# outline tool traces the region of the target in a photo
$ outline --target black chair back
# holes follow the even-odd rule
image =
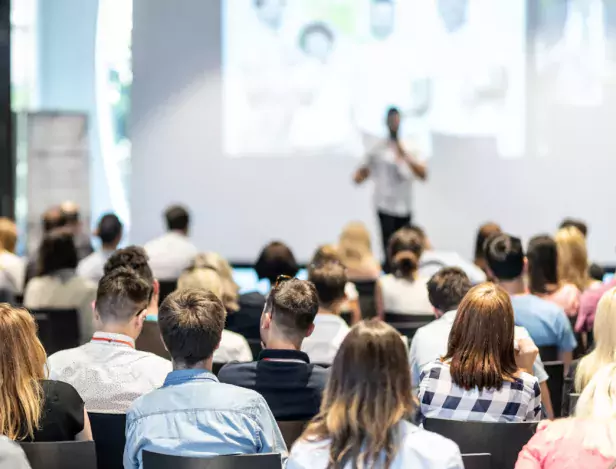
[[[258,339],[247,338],[247,341],[253,356],[253,360],[258,360],[259,355],[262,350],[263,350],[261,340],[260,338]]]
[[[214,362],[212,365],[212,373],[217,376],[222,367],[226,365],[228,363],[218,363]]]
[[[486,453],[480,454],[462,454],[462,458],[464,465],[464,469],[491,469],[491,455]]]
[[[375,296],[376,280],[363,280],[361,281],[354,281],[358,294],[358,299],[361,313],[363,320],[377,316],[377,312]]]
[[[564,362],[554,361],[552,362],[544,362],[544,367],[549,377],[547,384],[549,390],[555,418],[561,417],[562,413],[562,400],[565,377],[564,376]]]
[[[507,423],[501,423],[447,420],[427,418],[424,423],[424,428],[446,437],[457,443],[463,454],[489,453],[491,457],[491,467],[502,469],[513,469],[517,460],[518,454],[522,448],[530,439],[536,431],[537,422]]]
[[[140,335],[136,340],[136,349],[149,352],[166,359],[170,359],[170,356],[163,343],[157,321],[145,321]]]
[[[282,469],[281,458],[279,454],[229,455],[231,456],[220,456],[209,458],[182,457],[142,451],[143,463],[143,469],[247,469]]]
[[[352,326],[352,314],[349,312],[342,312],[341,314],[340,312],[340,317],[344,320],[347,325]]]
[[[72,309],[37,308],[39,309],[29,309],[37,324],[38,328],[38,336],[48,356],[56,352],[76,347],[80,345],[80,339],[79,316],[77,310]]]
[[[396,329],[401,334],[409,338],[409,340],[412,339],[418,329],[435,320],[434,314],[404,314],[385,312],[384,317],[384,321]]]
[[[126,441],[125,436],[126,418],[125,414],[116,414],[88,413],[96,449],[96,456],[98,469],[123,469],[123,454]]]
[[[20,443],[32,469],[97,469],[95,442],[90,441],[70,441],[68,442],[58,442]]]
[[[175,280],[160,280],[159,283],[160,287],[159,294],[159,306],[167,296],[177,289],[177,279]]]
[[[543,362],[553,362],[559,360],[559,350],[557,346],[541,346],[543,347],[538,347],[539,351],[539,356]]]
[[[574,416],[577,403],[580,396],[580,394],[576,393],[570,393],[569,396],[569,416]]]
[[[289,450],[295,442],[302,434],[309,422],[310,421],[276,421],[282,434],[286,445]]]

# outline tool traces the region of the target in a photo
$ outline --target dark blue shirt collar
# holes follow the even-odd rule
[[[163,387],[180,384],[188,382],[200,380],[201,381],[206,381],[219,382],[216,376],[208,370],[200,368],[202,369],[191,369],[175,370],[169,373],[166,378]]]
[[[281,350],[265,349],[260,352],[258,359],[261,360],[298,360],[303,361],[309,364],[310,362],[309,356],[305,353],[301,351],[293,350]]]

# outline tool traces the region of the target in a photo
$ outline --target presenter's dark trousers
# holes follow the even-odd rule
[[[397,216],[384,213],[379,210],[378,214],[381,231],[381,236],[383,245],[385,262],[384,267],[385,272],[389,273],[390,271],[388,256],[387,257],[389,240],[394,233],[401,228],[410,226],[411,222],[411,214],[404,216]]]

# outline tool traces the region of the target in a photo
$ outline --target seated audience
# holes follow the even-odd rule
[[[0,304],[0,378],[0,433],[13,440],[29,442],[50,442],[92,439],[89,420],[82,399],[73,387],[65,383],[45,379],[46,365],[46,357],[44,349],[37,336],[37,326],[32,316],[26,309],[14,308],[6,304]]]
[[[109,258],[116,250],[122,238],[123,232],[123,226],[118,217],[114,214],[105,214],[100,220],[94,235],[99,236],[101,243],[101,247],[100,251],[94,252],[80,261],[77,268],[77,274],[82,277],[97,283],[103,275],[103,269],[106,262]]]
[[[65,223],[63,227],[70,233],[73,235],[74,240],[77,251],[77,256],[79,261],[90,255],[94,251],[88,234],[84,232],[83,225],[81,218],[80,207],[75,203],[71,201],[65,201],[60,206]]]
[[[456,252],[450,251],[435,250],[430,240],[423,229],[415,225],[411,227],[422,239],[424,249],[419,260],[419,276],[425,278],[429,278],[444,267],[457,267],[463,270],[471,280],[473,284],[481,283],[486,281],[486,276],[482,270],[473,263],[464,258]]]
[[[286,458],[286,448],[282,435],[267,404],[261,395],[253,391],[221,383],[211,372],[214,351],[219,345],[225,321],[225,310],[223,304],[213,293],[200,290],[185,290],[172,292],[161,304],[159,314],[159,324],[163,341],[172,358],[173,370],[167,377],[162,387],[137,399],[127,413],[126,438],[124,469],[142,469],[142,450],[181,456],[208,457],[231,454],[279,453]]]
[[[175,280],[179,277],[183,270],[190,266],[198,251],[188,237],[190,221],[190,216],[188,212],[184,207],[178,205],[167,208],[164,215],[166,221],[167,233],[158,238],[146,243],[144,247],[149,257],[152,270],[156,278],[162,280]]]
[[[541,413],[541,397],[538,379],[523,370],[531,370],[537,351],[526,355],[526,363],[521,367],[517,364],[514,340],[514,314],[510,299],[505,290],[491,283],[487,283],[472,288],[460,304],[449,336],[447,354],[424,367],[421,374],[419,392],[420,410],[423,417],[470,421],[517,422],[539,420]]]
[[[516,325],[524,327],[538,347],[549,346],[557,346],[567,369],[572,359],[572,351],[576,348],[577,343],[569,320],[561,307],[536,295],[527,293],[523,276],[526,269],[526,264],[521,239],[505,234],[500,234],[492,237],[486,242],[486,257],[491,274],[496,280],[511,296],[515,317]]]
[[[419,328],[412,339],[409,356],[413,389],[419,386],[421,370],[432,361],[446,355],[448,344],[448,340],[457,312],[458,307],[464,297],[472,287],[470,280],[461,269],[453,267],[443,269],[433,276],[428,283],[429,298],[438,319],[425,326]],[[549,391],[547,384],[548,376],[538,355],[536,346],[524,328],[516,326],[514,330],[514,335],[516,354],[516,360],[518,367],[522,368],[529,354],[537,355],[531,371],[537,378],[540,384],[542,401],[548,417],[552,417],[553,413]],[[525,371],[531,373],[530,369]]]
[[[72,235],[61,231],[57,231],[46,235],[41,245],[39,256],[40,265],[39,275],[33,279],[27,284],[24,294],[24,305],[28,308],[75,308],[79,314],[80,341],[84,343],[90,339],[94,331],[92,304],[96,296],[96,284],[86,279],[77,276],[75,271],[78,261],[77,253]]]
[[[0,469],[32,469],[24,452],[20,447],[20,446],[13,442],[5,436],[0,436]]]
[[[432,311],[426,286],[427,279],[419,276],[418,272],[419,260],[422,254],[424,245],[422,237],[412,228],[402,228],[394,233],[390,239],[388,252],[389,262],[392,273],[386,275],[378,280],[375,294],[377,303],[377,309],[381,318],[383,317],[385,312],[410,315],[417,314],[423,315],[428,314]]]
[[[485,242],[493,235],[503,233],[501,228],[497,223],[489,222],[480,226],[476,235],[474,255],[474,264],[484,272],[488,280],[492,281],[493,280],[489,275],[489,270],[486,259],[485,252]]]
[[[212,292],[222,301],[224,296],[223,291],[223,282],[218,273],[212,268],[194,267],[184,272],[178,280],[178,290],[195,289],[199,289]],[[222,335],[220,345],[214,352],[213,363],[225,363],[233,361],[246,362],[251,362],[253,358],[250,348],[245,338],[239,334],[224,329]]]
[[[582,293],[580,300],[580,306],[578,316],[575,325],[575,332],[589,332],[593,331],[595,316],[598,304],[602,296],[608,291],[616,287],[616,277],[606,283],[598,286],[592,286]]]
[[[351,222],[344,227],[338,241],[338,252],[342,263],[346,268],[349,281],[364,281],[375,280],[380,276],[381,270],[381,266],[373,254],[370,233],[364,224],[360,222]]]
[[[19,257],[15,253],[17,238],[17,228],[14,222],[8,218],[0,217],[0,271],[5,273],[10,284],[11,291],[16,294],[21,294],[23,290],[25,275],[26,264],[25,260]]]
[[[587,253],[586,240],[582,233],[578,229],[573,227],[560,229],[555,236],[558,252],[558,275],[561,282],[574,284],[581,292],[590,287],[591,281],[589,274],[589,265]]]
[[[265,348],[260,354],[256,362],[240,364],[228,364],[219,371],[219,381],[255,390],[264,396],[277,420],[305,420],[313,417],[318,411],[328,374],[326,369],[310,363],[309,356],[301,350],[303,340],[313,332],[314,326],[313,322],[319,307],[317,293],[312,283],[295,279],[282,279],[274,285],[268,297],[261,320],[261,337]]]
[[[611,363],[598,371],[586,387],[578,401],[575,413],[575,418],[561,419],[549,422],[545,421],[540,424],[535,434],[520,452],[515,469],[562,469],[569,468],[592,469],[609,469],[615,467],[616,461],[616,363]]]
[[[559,274],[559,253],[556,242],[549,235],[533,236],[528,245],[527,257],[528,265],[528,288],[531,294],[541,297],[563,308],[566,314],[571,317],[577,315],[581,293],[576,285],[560,279]]]
[[[222,283],[222,295],[221,299],[228,314],[236,312],[239,308],[238,299],[239,301],[239,287],[233,277],[233,269],[227,260],[217,253],[211,252],[198,254],[193,261],[192,266],[213,269],[218,275]]]
[[[340,346],[350,329],[346,322],[340,316],[341,305],[346,301],[345,288],[347,281],[344,267],[338,263],[331,262],[312,266],[309,270],[309,281],[313,283],[317,292],[319,303],[318,312],[314,319],[314,329],[311,335],[302,342],[301,350],[309,356],[311,362],[319,364],[331,365]]]
[[[255,270],[259,280],[267,280],[270,286],[274,285],[280,276],[294,277],[300,269],[290,248],[282,242],[274,241],[265,246],[261,252],[255,264]],[[227,325],[228,329],[238,333],[249,339],[260,339],[260,323],[263,309],[267,298],[259,291],[252,291],[241,295],[239,299],[240,310],[227,318]]]
[[[398,332],[385,323],[374,319],[354,326],[345,339],[331,369],[331,377],[327,386],[319,414],[310,423],[302,436],[294,445],[287,465],[289,469],[309,468],[324,469],[334,466],[341,468],[360,467],[364,468],[383,467],[392,469],[413,468],[434,469],[462,469],[463,465],[459,449],[455,443],[441,436],[418,427],[409,422],[414,410],[409,372],[406,362],[406,351]]]
[[[171,369],[171,362],[151,353],[135,349],[135,341],[141,333],[152,293],[152,285],[128,267],[120,267],[110,271],[99,281],[95,306],[95,316],[97,324],[97,330],[89,343],[76,348],[60,351],[50,356],[48,362],[50,378],[69,383],[78,391],[89,411],[105,413],[124,413],[135,399],[161,386]]]

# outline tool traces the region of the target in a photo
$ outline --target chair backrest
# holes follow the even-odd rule
[[[573,416],[575,413],[575,409],[580,396],[580,394],[576,393],[570,393],[569,396],[569,416]]]
[[[58,442],[20,443],[32,469],[97,469],[95,443],[91,441],[86,441],[80,442],[71,441],[67,442]]]
[[[462,454],[491,453],[491,466],[500,469],[513,469],[517,460],[518,454],[522,448],[530,439],[536,431],[537,422],[503,423],[464,421],[437,419],[427,418],[424,423],[424,428],[446,437],[457,443]]]
[[[160,280],[159,283],[160,287],[159,294],[159,306],[167,296],[177,289],[177,279],[175,280]]]
[[[363,319],[371,318],[376,316],[377,312],[375,296],[376,280],[364,280],[360,281],[354,281],[354,283],[358,292],[358,298],[361,314]]]
[[[214,362],[212,365],[212,373],[217,376],[222,367],[226,365],[228,363],[220,363]]]
[[[174,456],[155,453],[147,451],[142,451],[143,463],[143,469],[252,469],[278,469],[282,468],[281,458],[279,454],[229,455],[231,456],[221,456],[210,458],[201,458]]]
[[[287,448],[290,450],[292,446],[295,442],[302,434],[309,422],[310,421],[277,421],[280,430],[282,434],[286,444]]]
[[[385,312],[384,317],[384,321],[396,329],[401,334],[411,339],[412,339],[418,329],[435,320],[434,314],[404,314]]]
[[[341,312],[340,315],[340,317],[344,320],[347,325],[352,326],[352,316],[351,312]]]
[[[126,441],[125,436],[126,418],[125,414],[116,414],[88,413],[96,449],[96,453],[97,465],[99,469],[123,469],[123,454]]]
[[[542,346],[538,347],[539,351],[539,356],[543,362],[551,362],[559,360],[559,350],[557,346]]]
[[[160,330],[156,321],[145,321],[140,335],[135,342],[138,350],[146,351],[166,359],[170,359],[170,355],[166,350],[160,335]]]
[[[464,465],[464,469],[491,469],[491,455],[487,453],[483,453],[479,454],[462,454],[462,458]]]
[[[29,309],[37,324],[38,328],[38,336],[48,356],[56,352],[76,347],[80,345],[80,339],[79,316],[76,309],[37,308],[39,309]]]
[[[555,418],[561,417],[562,411],[562,398],[565,378],[564,375],[564,366],[563,362],[558,361],[548,362],[543,363],[545,370],[549,377],[547,383],[550,395]]]

